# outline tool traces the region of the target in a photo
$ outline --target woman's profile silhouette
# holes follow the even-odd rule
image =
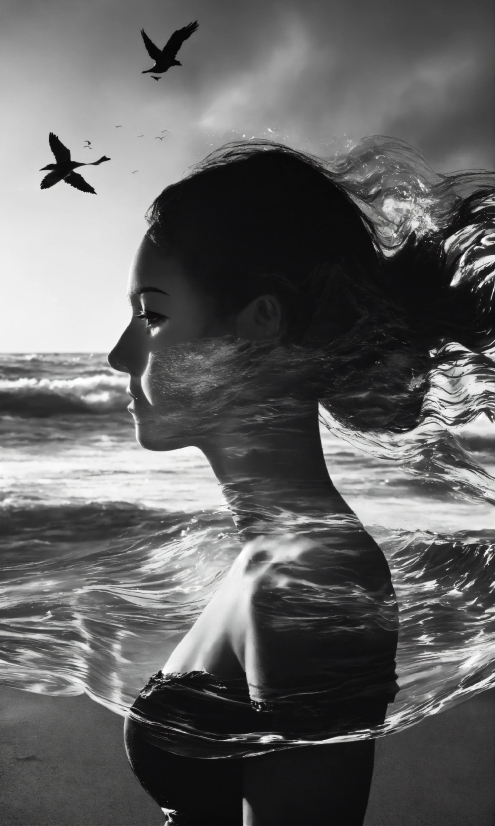
[[[240,553],[200,616],[138,697],[126,719],[126,748],[135,775],[177,826],[295,826],[362,825],[373,772],[374,732],[381,726],[398,690],[395,668],[399,615],[390,573],[384,554],[335,487],[328,472],[319,433],[319,403],[351,431],[375,434],[408,434],[432,412],[431,371],[450,365],[449,341],[479,354],[494,343],[493,309],[483,298],[486,280],[452,282],[453,239],[485,216],[488,187],[473,178],[470,189],[454,195],[429,235],[416,226],[398,241],[394,256],[387,254],[386,230],[373,224],[358,182],[346,188],[344,170],[269,140],[228,144],[204,160],[188,176],[162,191],[148,212],[149,229],[137,252],[128,285],[133,318],[109,357],[110,366],[129,374],[130,410],[135,420],[137,440],[144,448],[160,451],[195,446],[205,454],[222,488],[239,533]]]

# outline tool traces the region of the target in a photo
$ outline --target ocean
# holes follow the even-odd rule
[[[149,676],[162,666],[170,651],[195,618],[241,547],[217,482],[203,455],[194,448],[160,453],[144,451],[135,441],[133,420],[127,411],[126,378],[109,367],[103,354],[34,354],[0,354],[0,431],[1,435],[0,550],[3,574],[0,592],[0,680],[5,685],[51,695],[87,694],[117,712],[123,714]],[[388,730],[397,730],[495,683],[495,516],[492,504],[467,500],[448,489],[411,475],[396,463],[371,456],[321,426],[325,455],[333,482],[383,548],[390,565],[399,602],[401,623],[398,658],[399,694],[387,720]],[[482,419],[459,434],[463,444],[489,472],[495,473],[495,427]]]

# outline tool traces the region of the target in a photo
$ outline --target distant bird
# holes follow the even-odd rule
[[[141,138],[145,136],[143,135],[140,135],[136,137]]]
[[[91,141],[87,140],[86,140],[83,142],[89,146],[91,146]]]
[[[143,29],[140,31],[146,48],[151,59],[155,61],[155,65],[151,68],[141,73],[150,73],[161,74],[165,72],[173,66],[181,66],[182,64],[175,59],[177,54],[183,43],[187,39],[197,30],[198,26],[197,20],[174,32],[163,49],[161,50],[152,42]]]
[[[82,176],[74,172],[74,169],[84,165],[98,165],[111,159],[103,155],[97,162],[87,163],[76,162],[71,160],[70,151],[66,148],[55,134],[51,132],[49,134],[49,141],[50,147],[55,157],[56,163],[49,164],[39,171],[51,170],[47,176],[45,176],[41,182],[40,188],[45,189],[51,187],[62,180],[81,191],[96,194],[95,190],[88,184]]]
[[[134,174],[138,172],[138,170],[134,170],[131,174]]]
[[[164,135],[163,137],[156,136],[158,137],[155,137],[155,139],[163,140],[164,139]]]
[[[165,129],[159,131],[161,131],[161,133],[165,132],[169,132],[171,130]]]
[[[122,125],[116,125],[115,128],[122,128]]]
[[[160,76],[156,76],[152,75],[152,78],[157,81],[160,79]]]

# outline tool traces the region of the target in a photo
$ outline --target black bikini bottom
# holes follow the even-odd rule
[[[398,691],[394,673],[390,668],[382,670],[381,694],[342,699],[342,691],[325,690],[323,686],[275,702],[252,703],[245,680],[222,681],[204,672],[173,675],[159,672],[151,678],[131,708],[125,730],[126,749],[133,771],[142,785],[169,817],[167,822],[176,826],[243,826],[243,797],[259,808],[267,818],[267,806],[274,805],[273,822],[286,825],[307,823],[307,805],[322,806],[316,821],[349,826],[361,826],[364,820],[373,769],[374,740],[368,739],[332,744],[320,744],[326,737],[357,731],[364,732],[384,722],[387,706]],[[300,745],[301,740],[319,745]],[[277,777],[282,783],[277,790]]]
[[[243,798],[258,815],[262,814],[264,823],[287,826],[323,823],[328,826],[362,826],[366,812],[373,771],[375,740],[365,740],[327,745],[302,747],[243,759],[204,759],[183,757],[149,744],[139,723],[126,721],[126,746],[131,767],[142,786],[168,816],[166,822],[172,826],[243,826]]]

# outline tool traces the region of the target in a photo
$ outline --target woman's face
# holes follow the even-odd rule
[[[200,379],[197,359],[181,362],[181,344],[208,337],[236,335],[236,315],[220,320],[215,313],[215,303],[212,297],[205,294],[185,272],[178,260],[161,250],[145,236],[139,248],[130,273],[128,294],[132,310],[132,319],[108,359],[112,368],[129,373],[128,393],[133,397],[129,409],[135,419],[137,439],[143,447],[154,450],[168,450],[195,444],[194,422],[187,387],[193,392],[195,381]]]

